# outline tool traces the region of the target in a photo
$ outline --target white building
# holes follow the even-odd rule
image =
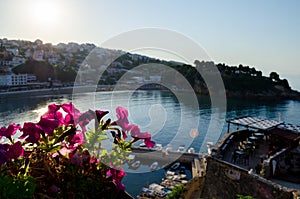
[[[4,60],[0,60],[0,65],[5,66],[11,66],[12,65],[12,61]]]
[[[27,48],[27,50],[25,52],[25,57],[28,58],[32,57],[32,53],[31,49]]]
[[[44,61],[43,57],[44,55],[44,51],[42,50],[35,50],[33,54],[33,59],[37,61]]]
[[[10,53],[10,54],[15,56],[19,55],[19,51],[18,48],[6,48],[6,51]]]
[[[37,78],[34,74],[27,74],[27,82],[34,82],[38,79]]]
[[[25,63],[26,61],[26,59],[22,57],[16,56],[17,57],[13,57],[12,60],[12,64],[13,66],[17,66]]]
[[[1,75],[0,78],[0,86],[15,86],[26,85],[27,83],[27,74],[18,74],[20,75],[12,74],[8,74],[6,75]]]
[[[10,83],[10,79],[11,79],[9,75],[0,75],[0,86],[7,86],[8,84],[9,81]]]

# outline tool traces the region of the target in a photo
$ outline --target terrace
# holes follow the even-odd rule
[[[256,174],[271,180],[286,187],[300,189],[300,148],[299,144],[300,136],[300,127],[292,124],[287,124],[283,122],[250,117],[246,117],[226,121],[228,122],[228,132],[213,150],[215,157],[247,170],[251,173],[256,173]],[[237,131],[229,132],[230,124],[233,124],[237,126]],[[245,128],[239,131],[238,129],[241,125]]]

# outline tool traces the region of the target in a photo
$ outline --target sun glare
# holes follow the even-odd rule
[[[60,13],[59,12],[59,6],[58,6],[56,1],[50,0],[38,0],[40,1],[35,1],[28,6],[30,6],[29,10],[31,18],[31,21],[37,25],[42,26],[46,26],[53,25],[58,22]]]

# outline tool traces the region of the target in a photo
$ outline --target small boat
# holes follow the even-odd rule
[[[185,149],[185,145],[180,145],[177,151],[183,153]]]
[[[151,196],[154,194],[154,191],[144,187],[143,189],[142,187],[142,192],[146,193]]]
[[[171,170],[175,170],[179,168],[180,164],[179,162],[175,162],[170,168]]]
[[[188,149],[188,153],[195,153],[194,147],[193,149],[192,147]]]
[[[156,150],[161,151],[162,149],[162,144],[156,144]]]
[[[167,153],[168,152],[171,152],[172,150],[172,145],[170,144],[168,144],[166,148]]]
[[[146,146],[147,148],[146,144],[142,143],[138,145],[140,146],[139,147],[145,148]]]
[[[128,164],[130,164],[134,163],[135,155],[134,154],[130,154],[128,158]]]
[[[138,168],[140,166],[141,162],[140,161],[136,161],[132,164],[130,165],[134,168]]]
[[[150,170],[153,171],[157,170],[158,168],[158,162],[153,162],[150,167]]]
[[[175,172],[171,171],[167,171],[166,176],[171,176],[175,175]]]

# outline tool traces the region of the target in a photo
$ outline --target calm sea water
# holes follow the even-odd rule
[[[64,95],[52,96],[48,95],[38,96],[25,95],[19,98],[0,98],[0,126],[5,126],[11,123],[16,123],[23,124],[24,121],[38,121],[39,115],[44,111],[48,104],[53,103],[61,104],[72,101],[79,110],[84,111],[88,109],[102,109],[111,111],[109,117],[115,119],[115,108],[120,105],[128,108],[130,116],[130,122],[139,125],[142,131],[147,131],[152,133],[154,140],[164,146],[170,143],[175,151],[182,143],[186,148],[193,147],[196,152],[202,152],[206,150],[205,146],[207,141],[212,141],[215,143],[227,130],[227,125],[225,120],[244,116],[252,116],[284,121],[290,123],[300,125],[300,102],[294,101],[272,101],[265,102],[261,101],[233,100],[228,100],[226,109],[218,107],[212,108],[209,97],[205,96],[198,96],[199,107],[195,107],[192,102],[186,101],[182,102],[179,97],[170,92],[164,91],[136,91],[132,93],[124,91],[119,92],[108,92],[88,93],[77,95]],[[125,168],[127,175],[123,181],[125,183],[127,191],[134,196],[138,194],[142,187],[154,182],[159,182],[164,175],[164,170],[162,169],[152,172],[138,172]],[[141,168],[149,166],[147,165],[141,165]]]

